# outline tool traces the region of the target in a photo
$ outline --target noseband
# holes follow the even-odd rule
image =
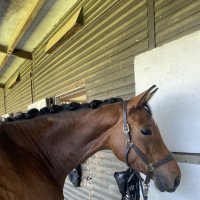
[[[150,180],[152,174],[155,169],[156,168],[172,160],[173,158],[173,157],[172,153],[170,153],[162,159],[154,163],[150,163],[142,151],[136,146],[131,138],[129,126],[127,120],[127,102],[125,101],[123,101],[123,132],[125,133],[126,139],[126,146],[125,153],[126,163],[129,168],[130,166],[128,159],[129,153],[132,147],[134,149],[137,155],[138,155],[145,165],[147,170],[147,174],[145,179],[144,182],[139,173],[139,172],[131,167],[133,171],[138,177],[140,179],[140,183],[142,191],[143,197],[146,200],[148,197],[148,192]],[[143,186],[142,184],[143,181]]]

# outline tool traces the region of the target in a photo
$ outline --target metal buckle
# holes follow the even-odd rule
[[[148,163],[150,164],[146,165],[146,169],[151,172],[155,169],[152,163]]]
[[[129,148],[131,148],[133,145],[133,141],[131,140],[127,140],[126,142],[126,146]]]
[[[151,185],[147,184],[143,184],[143,195],[147,197],[148,196],[149,186]]]
[[[129,130],[129,125],[127,124],[123,124],[123,129],[124,133],[129,133],[130,129]]]

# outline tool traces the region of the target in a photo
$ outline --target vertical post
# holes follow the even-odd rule
[[[34,79],[34,72],[35,58],[34,53],[32,53],[32,57],[31,70],[30,74],[31,84],[31,91],[32,103],[36,102],[35,101],[35,94]]]
[[[149,49],[152,49],[156,47],[155,38],[155,20],[154,5],[154,0],[146,0],[147,5],[147,9],[148,23],[148,41]]]
[[[7,113],[6,102],[6,91],[5,93],[6,88],[5,86],[3,90],[4,100],[4,109],[5,115]]]
[[[31,102],[34,103],[34,99],[33,90],[33,74],[31,69],[30,75],[31,89]]]

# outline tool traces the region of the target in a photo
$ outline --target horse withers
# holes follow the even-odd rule
[[[79,109],[75,111],[62,112],[38,116],[32,119],[1,123],[0,126],[0,199],[7,200],[13,199],[16,200],[63,200],[63,188],[66,176],[74,168],[98,151],[106,149],[110,149],[118,159],[128,163],[128,165],[138,171],[148,175],[149,173],[149,164],[163,162],[151,171],[149,178],[153,179],[157,188],[161,191],[173,192],[179,184],[181,173],[176,161],[170,157],[170,159],[166,159],[170,154],[161,137],[159,130],[154,121],[149,107],[148,102],[156,90],[155,85],[148,90],[124,103],[120,101],[112,104],[103,104],[94,109],[89,108]],[[129,129],[127,133],[129,138],[123,133],[124,121],[129,125]],[[125,155],[125,149],[131,144],[136,147],[128,149],[128,154]],[[144,163],[145,159],[149,163]],[[126,110],[124,115],[124,108]]]

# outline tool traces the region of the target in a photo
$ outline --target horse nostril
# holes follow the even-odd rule
[[[181,177],[179,176],[177,176],[174,182],[174,188],[177,188],[180,183]]]

